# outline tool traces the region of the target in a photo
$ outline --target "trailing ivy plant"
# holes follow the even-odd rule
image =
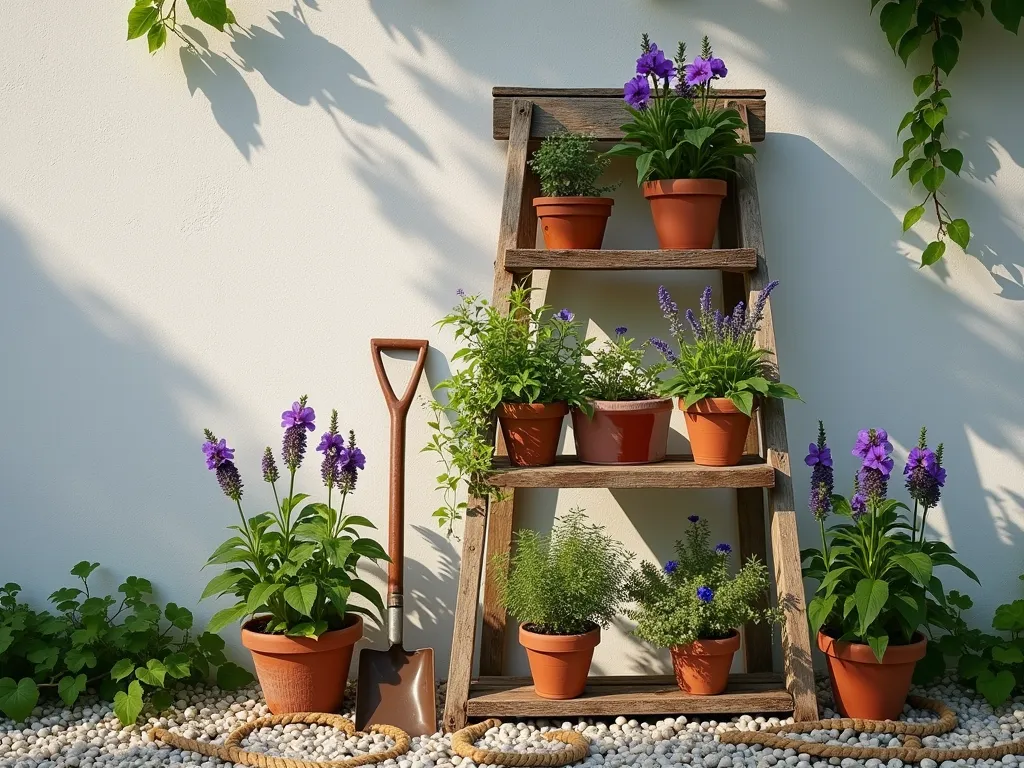
[[[177,14],[178,10],[178,0],[136,0],[127,17],[128,30],[127,39],[130,40],[146,36],[150,53],[154,53],[166,44],[168,31],[173,33],[183,41],[187,47],[194,50],[195,46],[189,38],[181,31]],[[208,24],[219,31],[223,31],[225,25],[236,24],[235,16],[224,0],[185,0],[189,10],[195,18]]]
[[[986,8],[983,0],[887,0],[870,0],[872,12],[880,3],[879,23],[893,49],[906,65],[914,52],[924,44],[929,53],[930,63],[927,71],[914,78],[913,89],[918,101],[903,117],[898,130],[898,137],[909,132],[902,146],[902,154],[895,162],[892,173],[894,178],[904,169],[914,190],[920,186],[924,199],[905,213],[902,231],[907,231],[920,221],[929,209],[934,211],[937,227],[935,237],[922,252],[922,267],[933,265],[945,255],[947,238],[966,250],[971,236],[971,229],[966,219],[953,216],[941,200],[948,172],[959,176],[965,159],[961,151],[950,146],[945,124],[949,111],[947,104],[952,95],[943,82],[958,63],[964,31],[962,19],[973,14],[984,16]],[[1024,12],[1024,0],[991,0],[992,15],[1008,30],[1017,35]]]
[[[70,708],[88,688],[95,688],[102,698],[113,701],[115,714],[125,726],[135,722],[147,701],[158,711],[168,708],[173,700],[170,690],[176,684],[209,679],[212,666],[217,666],[216,684],[229,691],[253,681],[250,673],[225,659],[223,639],[207,632],[193,637],[193,613],[171,602],[163,607],[150,601],[153,586],[147,579],[130,576],[118,587],[119,597],[92,595],[88,579],[100,564],[83,560],[70,571],[80,584],[59,589],[49,596],[54,611],[37,611],[17,599],[22,587],[12,581],[0,588],[0,712],[16,722],[25,720],[42,697],[57,696]]]

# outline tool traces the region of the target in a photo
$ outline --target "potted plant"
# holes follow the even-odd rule
[[[600,629],[610,624],[624,595],[624,585],[628,579],[633,555],[627,552],[620,543],[606,534],[603,527],[592,525],[582,510],[577,508],[557,520],[549,535],[524,528],[516,533],[516,547],[513,555],[501,554],[492,560],[504,606],[520,624],[519,641],[526,648],[536,694],[546,699],[572,699],[584,691],[595,646],[600,642]]]
[[[620,326],[615,329],[616,338],[592,353],[583,373],[583,394],[588,408],[576,407],[572,409],[573,430],[578,458],[584,463],[601,464],[641,464],[661,461],[665,459],[672,406],[671,399],[659,397],[660,375],[668,365],[662,362],[644,366],[643,359],[650,342],[635,347],[634,339],[627,337],[627,328]]]
[[[337,411],[332,412],[329,426],[316,450],[324,454],[320,472],[326,489],[326,501],[303,504],[308,495],[295,492],[295,476],[307,449],[307,432],[315,430],[315,414],[304,395],[282,414],[283,438],[282,459],[287,471],[287,495],[279,493],[280,474],[272,450],[267,446],[262,459],[262,475],[273,491],[275,510],[247,518],[242,509],[242,482],[234,460],[234,450],[208,430],[203,448],[209,469],[214,471],[221,489],[237,508],[240,525],[228,526],[236,533],[215,551],[206,564],[230,566],[210,581],[202,597],[229,594],[235,597],[235,604],[214,614],[209,627],[213,633],[234,622],[250,617],[242,626],[242,644],[251,651],[260,683],[271,712],[335,712],[340,707],[355,643],[363,636],[362,613],[379,624],[384,608],[379,592],[357,576],[359,560],[388,561],[387,555],[375,540],[359,537],[356,529],[374,526],[367,518],[343,513],[347,496],[354,491],[358,472],[365,467],[365,458],[351,431],[347,440],[339,433]],[[353,595],[360,595],[370,602],[375,611],[351,602]]]
[[[805,463],[812,468],[809,507],[819,524],[822,548],[803,551],[804,575],[820,583],[807,609],[812,631],[817,633],[818,645],[827,658],[835,704],[843,716],[876,720],[897,719],[902,712],[917,662],[926,655],[926,640],[921,629],[948,614],[946,594],[934,571],[935,565],[953,565],[975,580],[974,574],[960,563],[946,543],[924,539],[927,511],[937,505],[946,478],[941,445],[933,452],[927,448],[924,429],[917,447],[911,451],[904,473],[906,487],[914,503],[912,517],[908,505],[886,497],[894,461],[891,456],[893,448],[885,429],[860,430],[852,453],[861,463],[854,480],[854,494],[849,500],[833,493],[834,467],[823,424],[819,423],[818,441],[810,444]],[[826,530],[825,521],[830,513],[845,519]]]
[[[548,136],[534,153],[529,165],[539,178],[543,196],[533,200],[543,230],[545,245],[550,249],[600,249],[614,199],[602,196],[617,186],[598,186],[597,180],[611,162],[609,158],[597,155],[594,149],[595,140],[592,136],[570,132],[559,132]]]
[[[712,548],[708,523],[691,514],[684,540],[676,541],[676,558],[659,567],[649,562],[643,563],[626,588],[628,597],[636,606],[626,614],[638,624],[633,633],[655,647],[669,647],[678,686],[685,692],[698,695],[717,695],[725,690],[733,657],[740,644],[739,627],[749,622],[779,621],[779,609],[758,607],[768,593],[769,579],[766,565],[753,556],[732,577],[729,572],[730,545],[723,542]]]
[[[690,329],[688,334],[680,316],[678,307],[664,286],[659,287],[658,296],[661,309],[680,351],[675,353],[669,344],[659,339],[651,339],[677,373],[663,386],[662,393],[679,398],[679,407],[683,410],[694,460],[698,464],[713,466],[732,466],[740,461],[753,410],[758,398],[767,397],[800,399],[796,390],[775,380],[775,369],[769,358],[772,353],[756,346],[756,335],[761,323],[768,298],[779,282],[773,280],[759,294],[750,313],[741,301],[728,315],[712,307],[712,288],[705,287],[700,299],[699,316],[689,309],[683,314]]]
[[[707,36],[703,39],[701,55],[686,65],[686,44],[680,43],[673,63],[644,33],[642,41],[642,55],[637,61],[636,76],[624,85],[624,96],[632,121],[622,126],[625,140],[608,151],[608,155],[635,157],[638,183],[649,202],[661,248],[702,249],[713,246],[721,204],[727,192],[725,177],[733,170],[732,159],[737,156],[754,154],[754,147],[742,142],[737,131],[745,126],[737,110],[722,108],[712,92],[711,84],[727,76],[727,68],[721,59],[715,57]]]
[[[494,447],[493,417],[496,412],[510,462],[516,466],[546,466],[554,463],[563,420],[570,406],[582,406],[582,360],[590,341],[579,338],[580,328],[569,308],[552,314],[548,306],[531,307],[531,289],[516,287],[510,292],[508,313],[475,296],[468,296],[459,289],[460,302],[438,325],[453,328],[455,339],[464,345],[452,356],[452,362],[462,360],[466,365],[434,388],[445,395],[446,403],[434,402],[435,419],[429,423],[435,434],[425,449],[438,453],[446,468],[437,481],[445,494],[445,504],[434,513],[441,526],[450,525],[459,518],[466,502],[456,504],[453,498],[462,480],[468,480],[470,496],[483,497],[497,493],[488,483]],[[441,426],[447,415],[448,426]]]

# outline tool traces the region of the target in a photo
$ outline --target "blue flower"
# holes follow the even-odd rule
[[[706,604],[710,603],[714,597],[714,592],[709,586],[702,586],[697,589],[696,594],[700,601]]]
[[[732,547],[727,543],[721,543],[716,546],[715,550],[718,554],[723,555],[728,555],[732,553]]]
[[[615,328],[615,332],[617,336],[621,336],[627,333],[628,328],[624,326],[619,326]]]
[[[566,322],[571,322],[574,318],[574,314],[570,309],[564,308],[558,312],[555,316],[555,318],[561,321]]]
[[[670,560],[665,563],[664,569],[667,574],[671,574],[675,572],[678,567],[678,563],[674,560]]]
[[[694,524],[698,523],[700,519],[698,515],[691,515],[686,519],[688,519],[690,523]]]

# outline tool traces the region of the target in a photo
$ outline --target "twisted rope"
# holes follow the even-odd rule
[[[245,724],[234,730],[221,745],[190,739],[162,728],[155,728],[150,731],[151,738],[182,749],[238,764],[263,768],[351,768],[385,761],[406,754],[410,749],[410,736],[399,728],[388,725],[373,725],[369,730],[393,739],[397,743],[389,749],[334,761],[312,761],[282,757],[247,750],[240,747],[243,739],[255,730],[276,725],[300,724],[315,725],[328,725],[342,731],[350,737],[357,733],[355,726],[350,720],[339,715],[327,713],[290,713],[263,717]]]
[[[932,748],[922,747],[921,737],[944,734],[956,728],[958,723],[956,713],[939,700],[911,695],[908,700],[912,707],[932,711],[940,717],[934,723],[909,723],[902,721],[881,721],[852,718],[839,718],[795,723],[790,725],[773,726],[757,732],[727,731],[720,735],[720,742],[735,744],[757,744],[774,749],[795,749],[799,753],[826,758],[878,759],[886,761],[896,758],[906,762],[919,762],[924,759],[931,759],[937,762],[965,759],[999,759],[1008,754],[1024,754],[1024,740],[980,748]],[[807,733],[815,730],[852,729],[860,732],[902,735],[906,737],[903,747],[865,747],[826,744],[777,735],[781,733]]]
[[[527,753],[478,749],[474,744],[486,731],[501,724],[501,720],[489,719],[477,724],[465,727],[452,735],[452,751],[464,758],[468,758],[478,765],[501,765],[513,768],[540,766],[544,767],[565,766],[583,759],[589,752],[590,740],[585,736],[573,730],[555,731],[542,734],[546,741],[557,741],[568,745],[568,749],[550,752],[536,753]]]

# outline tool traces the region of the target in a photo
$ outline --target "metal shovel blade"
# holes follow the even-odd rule
[[[387,650],[362,649],[360,654],[356,703],[356,726],[360,731],[373,724],[389,724],[399,727],[411,735],[430,735],[437,731],[433,648],[408,651],[399,645],[393,645]]]

